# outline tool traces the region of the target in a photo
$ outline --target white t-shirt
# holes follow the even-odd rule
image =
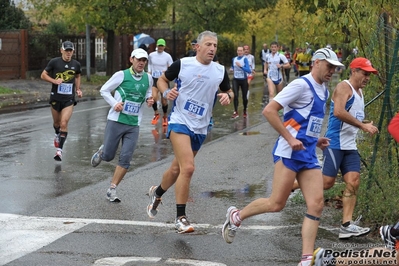
[[[225,67],[215,62],[205,65],[197,61],[196,57],[186,57],[181,59],[180,71],[178,77],[180,84],[178,89],[179,93],[178,97],[175,99],[170,116],[169,124],[183,124],[196,134],[207,134],[209,123],[211,117],[216,95],[225,75]]]
[[[288,59],[284,55],[277,52],[277,53],[274,54],[270,53],[267,57],[266,62],[268,65],[268,76],[271,80],[276,81],[277,81],[282,78],[281,71],[281,69],[277,68],[277,64],[283,65],[284,64],[288,63]]]
[[[244,55],[247,59],[250,67],[252,71],[255,69],[255,59],[253,55],[251,54],[247,54],[249,55]]]
[[[170,54],[164,51],[160,53],[157,51],[155,51],[149,54],[148,63],[148,72],[151,73],[152,77],[157,78],[159,78],[162,74],[173,62],[173,60]]]

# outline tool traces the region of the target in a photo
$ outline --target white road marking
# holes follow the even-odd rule
[[[76,230],[90,224],[111,224],[154,227],[174,228],[174,224],[157,222],[98,219],[68,218],[27,216],[12,214],[0,213],[0,265],[5,264],[37,250]],[[240,229],[247,230],[270,230],[297,226],[299,225],[285,226],[257,226],[241,226]],[[223,225],[199,224],[193,224],[196,228],[221,229]],[[222,266],[222,264],[194,264],[190,261],[191,265],[212,266]],[[172,258],[169,263],[174,263]],[[178,263],[183,263],[180,259]],[[121,258],[122,261],[127,258]]]

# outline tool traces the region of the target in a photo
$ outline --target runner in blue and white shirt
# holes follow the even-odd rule
[[[276,94],[282,90],[283,86],[283,78],[281,69],[290,68],[290,65],[286,57],[278,52],[278,48],[279,46],[277,42],[272,42],[270,46],[272,52],[267,56],[264,69],[264,74],[267,75],[267,82],[269,93],[269,102],[272,101]]]
[[[233,206],[228,208],[222,234],[227,243],[233,242],[237,230],[245,219],[260,214],[281,211],[285,206],[295,180],[298,180],[305,199],[307,208],[302,227],[302,257],[299,266],[310,266],[320,219],[324,203],[323,196],[323,180],[321,170],[316,155],[316,147],[323,149],[327,147],[329,143],[328,139],[320,136],[323,118],[326,111],[326,102],[328,98],[328,90],[323,82],[329,81],[335,72],[335,68],[341,64],[334,52],[327,53],[315,51],[314,66],[311,73],[303,78],[294,80],[265,107],[263,114],[271,125],[280,135],[277,141],[273,154],[275,164],[273,180],[273,189],[269,198],[258,198],[240,210]],[[284,117],[283,122],[278,112],[284,107]]]
[[[233,96],[231,91],[229,78],[224,66],[212,61],[217,51],[217,34],[206,30],[200,34],[197,39],[196,49],[197,53],[195,57],[186,57],[174,62],[158,80],[158,87],[167,99],[173,101],[173,106],[170,114],[167,135],[173,145],[174,157],[171,165],[164,173],[160,185],[151,187],[149,191],[150,203],[147,207],[147,214],[153,219],[157,213],[157,207],[161,201],[161,197],[175,182],[176,214],[175,227],[178,233],[186,233],[193,232],[194,228],[189,222],[186,215],[186,205],[188,198],[190,183],[195,169],[194,159],[206,137],[213,107],[218,98],[221,105],[228,105]],[[168,90],[169,82],[178,78],[178,86]]]

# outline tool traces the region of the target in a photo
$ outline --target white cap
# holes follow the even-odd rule
[[[327,48],[322,48],[318,50],[313,54],[312,61],[314,61],[317,59],[321,60],[325,60],[331,64],[335,66],[339,66],[343,67],[344,65],[338,61],[338,58],[335,52]]]
[[[136,49],[134,49],[131,54],[131,58],[136,57],[137,59],[144,58],[148,59],[148,55],[146,51],[144,49],[140,48]]]

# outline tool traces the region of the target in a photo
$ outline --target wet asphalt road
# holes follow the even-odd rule
[[[69,125],[69,135],[65,145],[63,163],[54,162],[53,132],[49,108],[44,108],[15,113],[0,115],[0,175],[2,199],[0,203],[0,265],[198,265],[296,265],[300,257],[301,244],[300,229],[305,208],[304,204],[289,204],[282,213],[260,215],[247,220],[233,244],[229,245],[222,240],[220,230],[225,218],[226,209],[231,205],[242,207],[256,198],[270,194],[272,171],[271,150],[277,136],[262,116],[264,90],[262,81],[258,81],[251,90],[248,119],[230,120],[234,105],[225,108],[217,104],[214,111],[215,124],[210,130],[207,141],[196,158],[196,169],[190,190],[190,200],[187,206],[187,213],[196,230],[193,234],[181,235],[174,232],[173,225],[175,212],[173,188],[165,194],[159,214],[151,221],[145,211],[148,200],[146,194],[150,185],[158,185],[162,174],[172,159],[171,144],[166,140],[162,126],[151,126],[150,121],[154,112],[146,107],[142,123],[139,143],[134,155],[131,169],[117,189],[122,201],[119,205],[106,202],[105,195],[117,159],[109,163],[102,162],[97,168],[90,167],[90,159],[93,153],[101,144],[109,106],[102,100],[83,102],[77,105]],[[325,225],[319,232],[318,245],[330,248],[337,243],[336,228]],[[368,243],[367,238],[362,238],[355,243]]]

